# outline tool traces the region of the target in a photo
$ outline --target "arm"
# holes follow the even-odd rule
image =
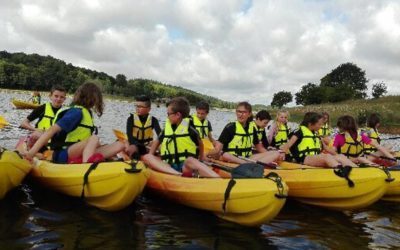
[[[55,124],[46,131],[44,133],[36,142],[33,146],[25,155],[25,156],[28,160],[32,159],[39,150],[48,143],[48,142],[54,135],[62,130],[60,126],[57,124]]]
[[[292,136],[289,141],[280,147],[280,149],[286,153],[286,155],[289,151],[289,150],[298,139],[299,138],[295,135],[292,135]]]
[[[31,125],[29,120],[26,118],[25,118],[20,125],[20,127],[31,131],[39,131],[39,130],[35,128],[35,127]]]
[[[379,149],[377,150],[384,154],[384,156],[388,157],[389,158],[395,159],[395,158],[389,151],[389,150],[382,146],[375,140],[371,140],[370,144],[376,148]]]
[[[266,150],[265,148],[261,142],[259,143],[258,143],[255,145],[256,151],[260,153],[267,152],[267,148]]]
[[[276,127],[276,122],[273,122],[271,125],[270,129],[269,129],[267,137],[268,143],[270,145],[271,145],[276,134],[276,130],[277,126]]]
[[[158,139],[154,141],[153,142],[149,151],[149,154],[154,155],[155,155],[155,153],[157,150],[160,144],[160,142]]]
[[[205,158],[204,149],[204,145],[201,139],[199,137],[198,142],[199,156],[199,160],[204,160]]]

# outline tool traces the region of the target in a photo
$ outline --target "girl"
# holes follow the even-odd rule
[[[100,146],[99,139],[96,135],[92,135],[95,129],[92,116],[92,109],[99,116],[103,115],[104,105],[101,91],[97,85],[90,82],[86,82],[77,89],[74,95],[72,105],[68,108],[57,112],[53,125],[42,135],[28,152],[24,155],[29,161],[33,158],[40,148],[47,144],[51,138],[50,146],[53,151],[53,161],[57,163],[75,163],[100,161],[115,155],[124,149],[124,144],[118,141],[108,145]]]
[[[278,148],[287,142],[289,137],[290,131],[287,125],[287,124],[289,117],[289,112],[284,110],[281,110],[277,112],[277,114],[276,119],[271,126],[268,133],[268,141],[271,146]]]
[[[322,115],[315,112],[307,112],[299,128],[294,133],[288,142],[281,147],[283,151],[288,152],[290,150],[295,161],[302,164],[318,167],[338,167],[344,165],[355,167],[357,166],[344,156],[339,154],[333,155],[325,153],[321,153],[323,149],[327,150],[325,143],[321,141],[317,134],[317,132],[322,126],[324,122]]]
[[[363,156],[364,147],[369,145],[375,147],[380,153],[386,157],[393,159],[394,158],[387,149],[383,147],[376,141],[371,139],[364,133],[358,130],[355,119],[352,116],[346,115],[338,118],[337,125],[341,133],[335,136],[333,145],[336,151],[343,154],[356,163],[362,163],[366,164],[375,165],[372,161]]]

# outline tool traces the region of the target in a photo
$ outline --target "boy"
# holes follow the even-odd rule
[[[165,127],[158,139],[153,142],[149,153],[143,157],[143,161],[151,168],[157,171],[175,175],[180,175],[191,176],[194,171],[198,171],[199,175],[205,177],[218,177],[220,176],[198,160],[204,158],[203,145],[198,133],[197,133],[196,129],[190,126],[190,121],[188,117],[190,112],[189,102],[183,97],[175,97],[167,104],[167,112],[168,118],[166,121]],[[154,154],[156,150],[160,145],[161,160],[157,157]]]
[[[212,127],[210,121],[206,119],[209,112],[209,104],[206,102],[202,101],[196,104],[196,113],[191,116],[191,120],[192,124],[198,132],[201,140],[202,139],[208,138],[212,143],[215,141],[212,136]]]
[[[265,127],[266,127],[271,119],[271,117],[268,111],[265,110],[261,110],[256,114],[254,122],[255,122],[256,127],[255,127],[259,143],[261,143],[265,149],[268,149],[269,145],[266,135]]]
[[[236,111],[237,121],[228,123],[223,130],[217,142],[214,150],[208,155],[211,155],[222,160],[241,164],[247,161],[237,157],[247,157],[252,160],[256,160],[267,163],[278,161],[283,159],[284,155],[277,151],[267,151],[258,139],[254,123],[251,118],[252,112],[252,106],[247,102],[240,102],[237,106]],[[255,154],[252,154],[253,145],[259,153]]]
[[[34,110],[24,119],[20,125],[20,127],[29,130],[33,132],[30,136],[30,144],[33,144],[43,133],[45,131],[51,127],[54,119],[55,115],[62,106],[66,98],[66,89],[57,85],[52,87],[49,97],[50,101],[40,106]],[[30,123],[38,118],[38,120],[35,126],[32,126]]]
[[[127,121],[127,133],[129,146],[127,146],[126,151],[129,157],[138,158],[142,155],[147,154],[147,146],[150,146],[153,140],[154,136],[153,129],[157,136],[161,131],[159,123],[157,119],[149,114],[151,109],[151,99],[147,96],[143,95],[137,97],[135,102],[136,112],[130,115]]]

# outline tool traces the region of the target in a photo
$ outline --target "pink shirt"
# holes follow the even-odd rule
[[[345,135],[343,134],[337,134],[334,139],[333,146],[336,148],[342,147],[345,143]],[[371,143],[371,139],[366,135],[364,134],[366,133],[361,133],[361,141],[364,143],[369,145]],[[353,139],[355,138],[352,135]]]

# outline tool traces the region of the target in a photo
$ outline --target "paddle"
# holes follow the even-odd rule
[[[248,158],[240,156],[237,156],[238,158],[246,161],[249,162],[261,165],[265,167],[266,168],[275,169],[277,168],[277,164],[273,162],[268,163],[262,162],[261,161]]]
[[[217,168],[230,173],[233,179],[234,178],[263,178],[264,176],[264,167],[258,164],[252,163],[246,163],[240,164],[236,167],[231,167],[217,163],[213,162],[205,161],[201,161],[205,164],[212,167]]]
[[[113,131],[114,135],[119,139],[117,140],[123,141],[127,141],[128,139],[127,135],[123,132],[119,130],[115,129],[113,129]]]
[[[400,139],[400,136],[395,137],[383,138],[380,140],[391,140]]]

